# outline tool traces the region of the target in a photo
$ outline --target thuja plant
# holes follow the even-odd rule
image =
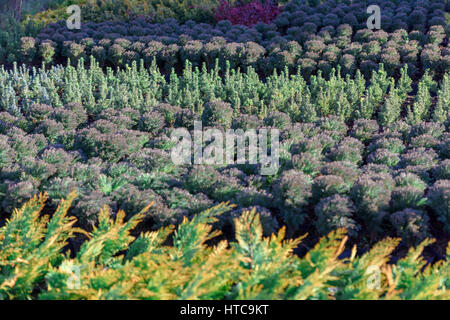
[[[445,122],[450,115],[450,78],[448,74],[445,74],[442,81],[440,88],[438,92],[438,100],[432,117],[435,122],[439,122],[441,123]]]
[[[398,94],[400,90],[394,87],[394,84],[392,80],[389,94],[385,101],[382,105],[379,112],[378,118],[381,125],[387,125],[395,123],[399,118],[401,114],[402,108],[401,110],[402,105],[401,94]]]
[[[303,238],[286,240],[284,228],[269,237],[264,237],[259,214],[254,210],[245,212],[234,220],[235,236],[233,242],[213,240],[221,233],[212,227],[219,216],[232,208],[229,204],[223,203],[184,220],[177,227],[171,226],[152,232],[146,232],[135,238],[131,233],[150,206],[126,222],[123,210],[114,215],[106,205],[98,214],[98,224],[90,233],[74,227],[76,220],[67,213],[76,195],[75,191],[62,201],[51,219],[41,213],[47,199],[46,195],[35,196],[19,210],[15,210],[0,231],[0,298],[7,299],[265,299],[450,299],[448,278],[450,246],[447,250],[447,259],[428,266],[421,256],[424,247],[430,244],[432,240],[426,240],[393,265],[388,263],[391,254],[399,242],[399,239],[385,239],[364,254],[357,257],[355,246],[349,258],[339,259],[346,246],[347,237],[343,228],[333,232],[320,240],[302,259],[292,253],[299,244]],[[87,239],[76,253],[65,250],[69,239],[79,234]]]
[[[82,57],[75,66],[32,69],[15,66],[11,69],[0,68],[0,111],[6,111],[17,117],[34,113],[32,105],[36,103],[48,105],[54,108],[70,104],[82,105],[85,113],[92,116],[99,115],[106,109],[112,108],[117,110],[131,108],[144,112],[150,112],[149,106],[155,106],[161,103],[192,110],[197,115],[201,115],[206,103],[218,100],[231,104],[234,116],[244,113],[262,118],[274,110],[286,113],[294,121],[312,122],[321,117],[335,115],[348,122],[359,119],[372,119],[378,116],[384,124],[393,123],[406,111],[409,124],[416,124],[431,117],[441,122],[445,122],[448,112],[448,74],[443,78],[437,91],[436,83],[430,83],[429,76],[424,76],[419,85],[419,92],[415,97],[415,102],[405,111],[403,105],[410,89],[410,80],[405,73],[396,86],[393,84],[394,78],[388,76],[383,67],[373,72],[372,79],[368,83],[358,70],[354,77],[341,77],[339,69],[332,70],[328,80],[319,73],[311,76],[308,82],[303,76],[301,71],[303,67],[299,67],[296,74],[285,69],[264,78],[251,66],[244,72],[232,67],[231,63],[221,66],[218,60],[212,69],[195,67],[188,60],[180,76],[174,70],[167,79],[154,59],[150,67],[146,67],[142,59],[139,63],[135,61],[127,68],[122,70],[102,69],[97,61],[91,55],[89,68],[85,67]],[[146,114],[140,122],[140,129],[157,136],[164,123],[169,127],[176,122],[168,110],[156,110],[164,117],[164,121],[156,114]],[[72,107],[70,111],[79,115],[75,119],[70,112],[57,110],[53,117],[64,124],[66,130],[76,128],[85,115],[79,114],[79,107]],[[439,91],[435,108],[431,94]],[[56,127],[48,124],[46,126],[54,131]],[[39,112],[50,114],[47,109]],[[39,131],[49,131],[41,127]]]
[[[416,124],[428,118],[430,109],[432,104],[432,97],[430,91],[434,91],[436,89],[433,89],[436,85],[430,76],[426,72],[418,85],[418,90],[413,106],[408,106],[407,113],[407,119],[410,124]]]

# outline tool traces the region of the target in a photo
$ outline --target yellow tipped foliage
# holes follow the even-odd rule
[[[99,213],[97,226],[89,233],[74,227],[75,219],[66,214],[76,195],[75,191],[63,200],[51,219],[40,214],[47,199],[46,195],[35,196],[19,210],[15,210],[10,218],[0,230],[0,298],[5,299],[255,299],[449,299],[449,269],[448,259],[428,266],[421,256],[425,247],[431,244],[433,240],[427,240],[409,251],[408,255],[395,264],[389,264],[390,255],[399,243],[399,239],[387,239],[378,243],[369,251],[358,257],[355,246],[349,258],[340,259],[340,255],[345,251],[347,238],[345,230],[341,229],[332,232],[321,240],[302,259],[293,253],[304,237],[286,241],[284,228],[269,237],[264,237],[259,215],[254,210],[245,212],[235,220],[235,242],[213,240],[221,233],[212,228],[218,216],[231,209],[230,204],[221,204],[196,215],[190,220],[185,218],[179,226],[170,226],[156,231],[144,233],[135,239],[130,233],[142,219],[147,208],[127,221],[123,210],[114,215],[108,207],[104,207]],[[70,238],[77,233],[87,238],[73,259],[64,251]],[[450,256],[450,245],[446,255]]]
[[[0,298],[9,298],[24,299],[31,298],[32,291],[42,282],[50,267],[62,258],[62,250],[67,244],[67,240],[80,230],[72,227],[76,218],[66,216],[67,212],[76,196],[76,191],[69,195],[67,200],[63,200],[51,220],[47,216],[39,217],[48,197],[46,194],[35,196],[19,210],[14,210],[12,216],[0,230]]]

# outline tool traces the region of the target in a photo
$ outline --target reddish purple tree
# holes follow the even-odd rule
[[[227,0],[221,0],[218,8],[216,12],[216,21],[229,20],[233,24],[239,24],[248,26],[252,26],[260,22],[269,23],[273,21],[281,12],[282,8],[272,1],[268,0],[264,3],[258,0],[252,0],[252,2],[244,4],[239,4],[233,7]]]

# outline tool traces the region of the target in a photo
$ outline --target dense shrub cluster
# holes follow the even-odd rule
[[[318,28],[331,26],[335,27],[341,24],[348,24],[359,29],[365,29],[368,15],[366,11],[368,5],[366,1],[342,1],[338,0],[316,1],[309,1],[295,0],[289,2],[284,8],[283,12],[274,23],[287,27],[306,25],[307,21]],[[427,27],[433,25],[446,25],[445,19],[446,5],[445,1],[426,1],[420,0],[404,1],[376,0],[369,3],[379,5],[381,11],[382,29],[387,32],[391,32],[399,29],[423,31]]]
[[[408,243],[417,243],[427,237],[449,232],[448,198],[450,115],[448,100],[449,75],[437,84],[427,73],[420,79],[419,87],[436,96],[435,101],[422,103],[418,95],[408,103],[405,96],[413,92],[405,67],[398,81],[389,77],[383,68],[373,74],[367,83],[358,70],[353,78],[333,74],[329,80],[312,75],[309,85],[301,75],[275,74],[263,82],[253,70],[243,74],[229,69],[197,70],[188,63],[180,77],[173,73],[167,80],[154,64],[151,69],[136,66],[123,70],[105,72],[92,59],[90,69],[80,62],[77,67],[57,67],[32,71],[23,67],[0,72],[0,211],[5,214],[27,201],[34,193],[47,192],[56,203],[74,188],[80,193],[71,210],[82,227],[89,229],[97,223],[99,210],[105,205],[132,213],[141,211],[151,201],[155,203],[144,216],[147,227],[153,229],[181,222],[183,218],[227,200],[238,206],[231,215],[219,221],[223,227],[245,210],[256,207],[263,215],[264,231],[269,234],[285,224],[292,235],[309,225],[316,227],[317,234],[324,235],[338,228],[345,228],[356,242],[364,234],[375,240],[389,234],[400,236]],[[170,153],[175,144],[169,137],[174,128],[193,129],[194,120],[201,120],[204,127],[223,130],[276,128],[281,131],[282,160],[278,174],[262,177],[254,165],[240,164],[225,166],[189,165],[175,166]],[[391,95],[401,101],[400,105],[389,104]]]
[[[150,22],[144,17],[138,17],[129,21],[105,21],[97,23],[90,20],[83,22],[81,30],[68,30],[64,20],[48,24],[33,41],[29,37],[18,42],[16,48],[9,48],[0,58],[0,62],[14,61],[42,63],[65,62],[68,57],[74,61],[93,54],[103,66],[123,66],[143,58],[148,67],[155,58],[160,67],[164,67],[168,74],[173,66],[178,70],[183,67],[186,59],[199,66],[204,63],[212,68],[218,58],[223,67],[228,59],[232,68],[241,67],[245,69],[251,66],[262,75],[271,75],[274,69],[282,70],[286,67],[292,71],[301,65],[303,77],[307,77],[320,71],[328,77],[334,68],[340,67],[342,75],[354,75],[358,68],[368,78],[381,62],[389,75],[399,77],[401,67],[407,63],[409,76],[417,79],[425,68],[439,77],[450,70],[450,52],[447,47],[448,26],[445,22],[445,3],[440,1],[415,1],[396,3],[389,1],[379,1],[382,11],[382,29],[373,31],[366,29],[367,14],[364,0],[350,3],[330,0],[315,6],[303,1],[292,1],[283,7],[283,11],[271,22],[256,21],[261,20],[271,20],[266,15],[245,17],[242,13],[251,14],[251,10],[237,8],[239,18],[234,18],[232,9],[219,15],[221,20],[216,24],[210,24],[204,19],[199,22],[190,21],[180,22],[173,18],[158,22]],[[256,7],[275,6],[271,3],[261,4],[256,0],[244,6]],[[278,9],[274,7],[263,12],[276,13]]]
[[[93,55],[104,65],[121,66],[143,58],[147,65],[154,59],[169,72],[171,67],[182,68],[186,59],[197,65],[205,64],[212,68],[217,58],[223,67],[228,59],[232,67],[255,67],[258,72],[269,76],[275,68],[279,70],[288,67],[292,72],[298,64],[302,66],[304,76],[308,76],[320,70],[327,77],[339,64],[342,75],[353,75],[359,67],[367,78],[379,63],[383,63],[389,75],[399,76],[400,68],[405,64],[409,65],[409,76],[417,76],[421,67],[432,70],[434,74],[440,75],[450,70],[448,50],[441,50],[438,44],[429,44],[427,39],[422,42],[412,40],[404,30],[386,36],[388,41],[381,41],[377,39],[379,31],[375,32],[367,30],[373,39],[362,39],[352,42],[350,33],[345,44],[336,43],[342,37],[336,37],[346,24],[331,32],[330,41],[311,32],[311,37],[303,40],[288,36],[278,37],[269,36],[270,28],[252,29],[240,25],[231,26],[229,21],[223,21],[216,27],[204,24],[192,24],[180,25],[173,20],[156,25],[148,25],[142,21],[119,25],[108,22],[98,25],[89,23],[83,24],[83,29],[77,32],[69,32],[65,30],[65,23],[52,24],[42,31],[34,41],[23,39],[15,55],[19,61],[27,62],[31,61],[40,62],[58,61],[63,62],[68,58],[75,62],[82,57]],[[436,26],[436,32],[445,35],[442,26]],[[407,36],[396,37],[399,33]]]

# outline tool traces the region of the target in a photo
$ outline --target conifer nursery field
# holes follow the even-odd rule
[[[0,0],[0,300],[28,299],[83,300],[87,299],[218,300],[334,300],[367,299],[406,300],[417,299],[446,300],[450,298],[450,61],[450,4],[444,0],[95,0]]]

